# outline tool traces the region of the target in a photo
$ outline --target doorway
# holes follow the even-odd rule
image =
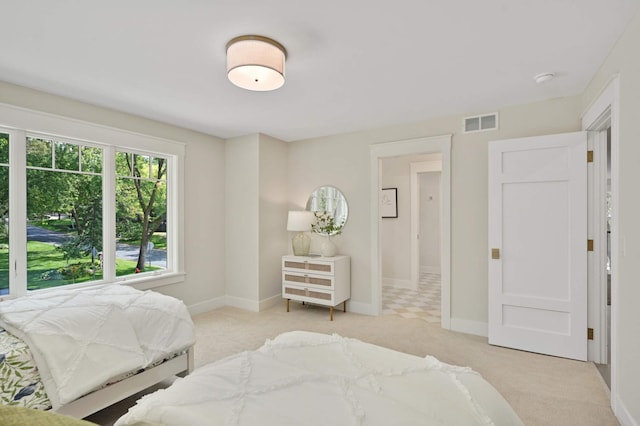
[[[589,327],[594,327],[594,338],[590,345],[589,359],[600,365],[605,380],[610,389],[611,405],[614,411],[618,416],[619,404],[617,397],[617,316],[618,261],[621,248],[625,243],[618,233],[619,177],[619,149],[620,85],[618,76],[614,76],[607,84],[582,117],[582,128],[606,140],[606,144],[600,143],[594,145],[594,165],[598,159],[607,158],[605,170],[607,178],[596,180],[601,184],[607,182],[607,212],[608,220],[600,220],[596,223],[608,225],[600,242],[595,241],[595,247],[607,247],[604,261],[592,262],[595,266],[604,269],[604,273],[597,274],[600,278],[593,286],[590,280],[590,300],[595,300],[589,307]],[[596,148],[601,148],[606,145],[605,156],[596,154]],[[598,169],[602,170],[602,160]],[[604,208],[601,202],[598,207]],[[608,263],[605,257],[608,253]]]
[[[380,227],[382,291],[382,314],[421,319],[429,323],[441,323],[441,317],[441,202],[441,173],[442,165],[440,153],[385,158],[381,160],[381,184],[387,199],[390,193],[395,204],[393,212],[383,211]]]
[[[594,269],[593,285],[595,293],[598,293],[594,300],[597,305],[592,308],[601,314],[595,315],[595,319],[600,319],[600,331],[602,342],[595,342],[592,358],[606,385],[610,388],[611,384],[611,278],[612,274],[611,249],[612,208],[611,197],[611,130],[610,123],[606,123],[607,128],[593,133],[592,141],[594,145],[593,150],[600,157],[594,166],[599,172],[594,172],[593,181],[594,189],[589,193],[596,195],[594,203],[590,208],[599,212],[595,214],[593,227],[599,231],[602,250],[593,260],[599,264]]]
[[[382,160],[395,157],[406,156],[414,156],[424,154],[440,154],[442,163],[441,180],[441,239],[440,244],[441,266],[441,289],[440,306],[441,314],[440,323],[442,328],[450,329],[450,278],[451,218],[450,214],[451,150],[451,135],[434,137],[413,139],[408,140],[371,145],[370,159],[371,169],[370,195],[371,205],[371,218],[370,222],[372,242],[371,247],[371,277],[372,315],[378,315],[382,314],[382,241],[381,237],[382,219],[380,213],[381,209],[382,169]]]

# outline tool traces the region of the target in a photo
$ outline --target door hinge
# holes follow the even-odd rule
[[[594,159],[594,151],[592,150],[588,150],[587,153],[587,163],[593,163]]]
[[[491,258],[494,259],[500,259],[500,249],[498,248],[492,248],[491,251]]]
[[[587,250],[590,251],[594,251],[594,240],[590,239],[588,240],[587,241]]]
[[[588,328],[587,331],[587,336],[588,340],[594,340],[594,329],[592,328]]]

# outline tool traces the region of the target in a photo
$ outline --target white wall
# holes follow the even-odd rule
[[[389,285],[401,287],[412,287],[411,278],[411,172],[410,164],[414,163],[439,159],[439,155],[415,155],[381,159],[381,188],[397,188],[398,218],[385,218],[381,220],[380,229],[381,253],[381,266],[383,285]],[[439,233],[439,223],[437,228]],[[437,248],[439,254],[439,244]]]
[[[441,205],[440,187],[441,183],[441,172],[428,172],[419,174],[420,198],[419,227],[419,263],[421,272],[440,273],[441,258],[440,241],[441,221],[440,217]]]
[[[259,232],[260,272],[259,277],[259,299],[261,303],[261,309],[266,307],[275,302],[281,302],[282,287],[281,268],[281,256],[288,253],[289,241],[284,231],[287,226],[288,208],[287,185],[287,143],[265,135],[260,135],[259,158],[260,175],[259,210],[260,227]]]
[[[287,173],[286,167],[287,143],[265,135],[257,134],[226,140],[226,169],[225,207],[226,215],[226,304],[255,311],[265,308],[281,299],[281,270],[280,257],[287,252],[286,223],[288,202],[286,193]]]
[[[99,107],[3,82],[0,82],[0,102],[33,110],[46,112],[85,121],[186,143],[185,166],[185,189],[184,224],[185,240],[184,253],[186,277],[183,283],[157,288],[158,291],[178,297],[194,310],[208,310],[224,297],[224,267],[225,261],[224,238],[225,217],[223,197],[224,190],[224,143],[221,139],[144,118]]]
[[[574,131],[580,130],[581,96],[498,109],[501,127],[497,131],[461,134],[462,116],[454,116],[398,126],[294,142],[289,146],[289,198],[291,202],[304,204],[309,193],[320,184],[329,184],[341,188],[349,203],[350,215],[340,242],[340,252],[352,256],[352,306],[372,304],[370,252],[370,212],[369,187],[370,183],[369,152],[371,144],[452,133],[452,250],[451,298],[452,302],[452,317],[465,321],[487,323],[488,230],[487,225],[487,144],[489,140],[522,137]],[[471,111],[468,115],[484,112]]]
[[[383,285],[388,285],[402,287],[411,287],[411,244],[411,206],[410,157],[385,158],[381,162],[381,188],[397,188],[397,200],[398,218],[381,218],[380,229],[381,253],[381,269]]]
[[[611,77],[618,74],[620,86],[619,153],[619,191],[618,228],[619,236],[618,283],[617,294],[612,301],[617,319],[617,338],[615,378],[617,390],[617,401],[614,401],[614,409],[623,424],[640,424],[640,342],[640,287],[639,283],[640,271],[640,201],[638,189],[640,178],[640,127],[638,121],[640,114],[640,54],[640,10],[634,17],[614,48],[586,90],[583,97],[585,110],[596,99]]]
[[[226,183],[225,190],[221,197],[226,217],[225,238],[224,242],[225,246],[226,258],[225,278],[226,302],[231,305],[251,310],[257,311],[259,270],[259,135],[251,135],[227,140],[225,149]]]

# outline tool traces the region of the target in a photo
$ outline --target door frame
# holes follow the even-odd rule
[[[617,396],[617,307],[618,285],[619,234],[618,227],[619,205],[619,140],[620,130],[619,126],[620,104],[620,88],[619,75],[613,75],[601,92],[587,108],[582,117],[582,129],[589,131],[603,131],[609,124],[611,128],[611,200],[612,206],[611,241],[611,266],[612,270],[611,283],[611,355],[609,361],[611,370],[610,393],[611,406],[616,417],[623,408],[619,406]]]
[[[370,275],[371,285],[372,315],[380,315],[382,306],[380,228],[381,220],[379,212],[381,181],[381,160],[385,158],[409,155],[440,153],[442,165],[441,176],[441,281],[441,328],[450,329],[450,288],[451,266],[451,142],[452,134],[438,136],[418,138],[370,145],[370,199],[371,271]]]
[[[420,194],[419,175],[423,173],[441,173],[442,167],[442,162],[439,158],[438,160],[433,160],[410,163],[411,186],[411,254],[411,284],[415,290],[418,288],[420,273],[420,243],[419,239],[420,205]]]
[[[593,340],[588,340],[588,360],[601,364],[607,363],[607,337],[608,333],[606,325],[607,277],[606,263],[607,259],[607,218],[606,203],[607,181],[607,130],[588,131],[588,150],[593,151],[593,161],[588,166],[588,239],[593,240],[593,250],[587,253],[588,259],[588,327],[593,329]],[[605,120],[601,125],[606,129],[610,124],[610,120]]]

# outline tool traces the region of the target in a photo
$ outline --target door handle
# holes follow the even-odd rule
[[[491,251],[491,258],[494,259],[500,259],[500,249],[498,248],[492,248]]]

